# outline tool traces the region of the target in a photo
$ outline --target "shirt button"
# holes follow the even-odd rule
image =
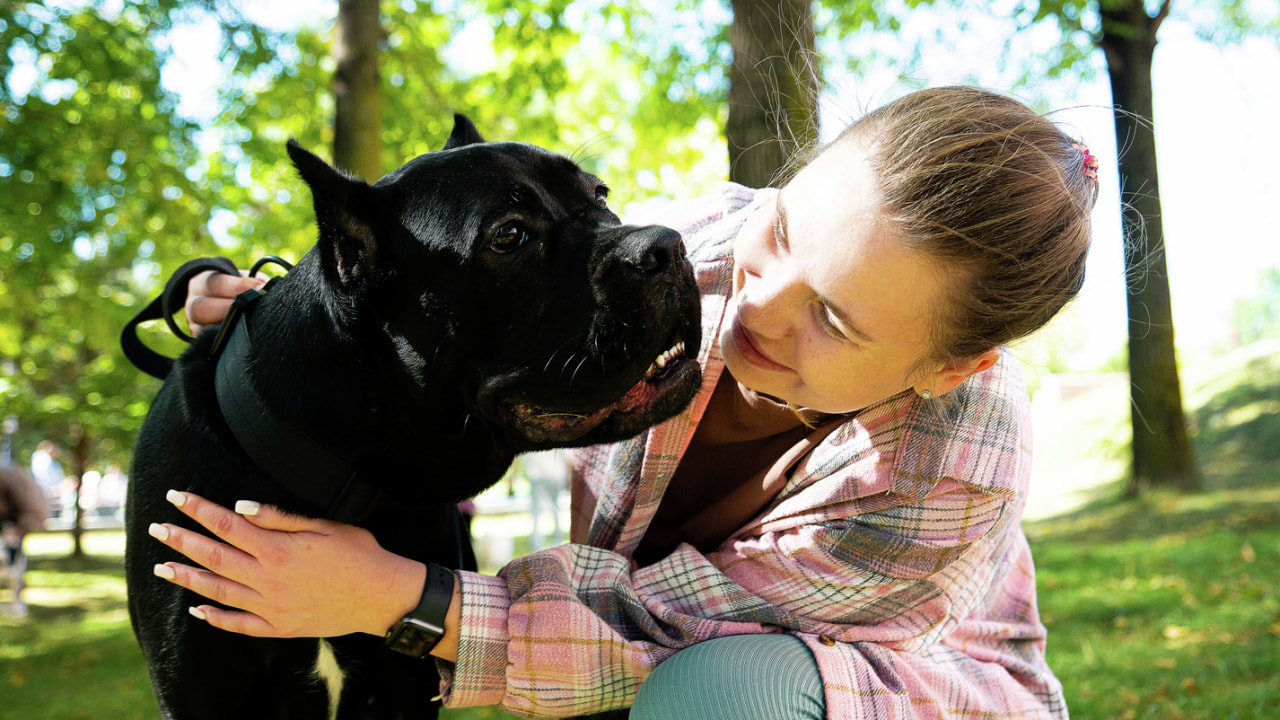
[[[825,634],[823,634],[818,637],[818,640],[822,645],[830,647],[835,645],[836,641],[832,638]]]

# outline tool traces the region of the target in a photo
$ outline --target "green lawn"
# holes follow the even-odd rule
[[[1071,514],[1027,525],[1038,568],[1042,617],[1050,630],[1048,660],[1065,684],[1073,717],[1228,720],[1280,718],[1280,352],[1274,344],[1223,360],[1197,374],[1188,372],[1188,402],[1198,463],[1205,480],[1205,491],[1196,494],[1148,493],[1138,500],[1119,501],[1120,488]],[[1101,423],[1096,438],[1099,453],[1112,452],[1115,444]]]
[[[1189,495],[1149,493],[1137,501],[1119,501],[1119,486],[1076,512],[1027,525],[1039,571],[1041,612],[1050,630],[1049,659],[1065,685],[1073,717],[1086,720],[1130,719],[1269,720],[1280,717],[1280,351],[1240,356],[1205,370],[1206,381],[1187,380],[1197,454],[1206,482],[1206,491]],[[30,617],[23,621],[0,611],[0,720],[92,718],[98,720],[157,717],[157,710],[126,614],[118,532],[98,531],[87,535],[88,560],[68,560],[69,542],[63,534],[31,537]],[[1119,452],[1113,431],[1122,417],[1090,421],[1098,455]],[[451,720],[512,717],[490,709],[446,712]],[[1040,446],[1053,439],[1038,436]]]

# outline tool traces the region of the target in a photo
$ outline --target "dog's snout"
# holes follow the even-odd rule
[[[650,226],[637,231],[627,238],[624,260],[627,264],[644,274],[657,274],[667,271],[673,264],[683,260],[685,252],[680,234],[672,229],[659,226]]]

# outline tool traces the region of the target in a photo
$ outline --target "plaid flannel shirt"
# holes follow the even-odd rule
[[[716,339],[730,293],[731,244],[742,222],[773,193],[726,185],[720,194],[671,208],[659,220],[683,232],[703,293],[702,391],[689,410],[633,440],[581,451],[575,462],[572,544],[537,552],[509,563],[496,577],[460,572],[464,602],[457,664],[441,663],[446,706],[496,705],[530,717],[563,717],[629,706],[641,682],[660,661],[698,641],[737,633],[793,633],[812,650],[823,680],[828,717],[893,719],[1066,718],[1061,686],[1044,661],[1045,631],[1038,618],[1033,564],[1020,521],[1029,479],[1030,437],[1027,392],[1008,357],[930,404],[907,392],[862,410],[825,439],[794,469],[786,486],[761,513],[712,552],[701,553],[685,543],[653,566],[637,567],[631,560],[724,367]]]

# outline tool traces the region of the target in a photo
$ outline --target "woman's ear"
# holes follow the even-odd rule
[[[999,350],[994,348],[969,359],[957,363],[946,365],[939,369],[928,374],[913,386],[917,393],[925,398],[938,397],[950,391],[967,378],[992,367],[999,359]]]

